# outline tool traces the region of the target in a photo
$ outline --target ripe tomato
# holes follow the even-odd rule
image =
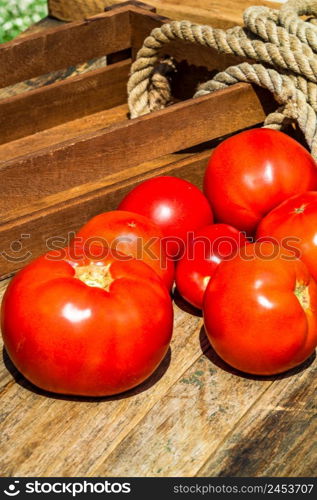
[[[83,226],[78,233],[75,242],[78,240],[80,245],[91,242],[94,246],[99,243],[105,244],[110,248],[113,255],[118,252],[143,261],[155,270],[162,279],[168,288],[171,289],[174,279],[174,262],[168,258],[163,247],[162,240],[163,235],[159,227],[145,217],[141,215],[125,211],[116,210],[100,214],[94,217]]]
[[[317,281],[317,192],[307,192],[293,197],[292,197],[282,203],[268,214],[260,223],[257,230],[257,238],[265,239],[268,237],[273,238],[280,244],[284,246],[290,246],[298,250],[298,254],[307,266],[313,278]]]
[[[165,285],[153,270],[142,262],[134,260],[121,262],[109,257],[99,260],[82,256],[75,259],[70,250],[66,250],[64,259],[52,260],[53,252],[39,258],[22,270],[11,282],[4,296],[1,313],[1,324],[5,346],[12,361],[25,377],[40,388],[57,393],[90,396],[104,396],[123,392],[139,384],[152,374],[167,352],[172,332],[173,320],[172,302]]]
[[[175,257],[185,250],[187,236],[190,231],[195,231],[213,222],[213,214],[207,199],[199,189],[189,182],[175,177],[167,176],[163,176],[150,179],[142,183],[132,190],[122,201],[118,208],[122,210],[127,210],[141,214],[147,217],[160,226],[166,238],[166,248],[169,256]]]
[[[304,263],[277,245],[268,242],[246,245],[242,250],[246,254],[220,264],[206,290],[203,309],[205,326],[208,338],[217,353],[229,364],[242,371],[259,375],[271,375],[286,371],[301,363],[313,353],[317,343],[317,286]]]
[[[260,221],[267,213],[283,201],[293,195],[307,191],[317,189],[317,174],[316,163],[310,154],[297,142],[283,133],[268,129],[254,129],[237,134],[222,142],[214,151],[209,161],[205,175],[204,190],[212,206],[217,220],[232,225],[238,229],[252,234]]]
[[[176,284],[179,291],[184,299],[197,308],[202,309],[203,305],[203,297],[209,281],[218,266],[222,260],[229,260],[236,255],[240,246],[246,244],[247,240],[243,233],[240,232],[231,226],[223,224],[215,224],[205,227],[197,232],[193,241],[183,258],[178,261],[176,268]]]

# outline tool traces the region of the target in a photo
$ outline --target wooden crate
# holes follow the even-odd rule
[[[4,87],[94,58],[107,55],[109,64],[99,69],[0,101],[0,180],[2,188],[0,203],[2,253],[0,259],[1,277],[6,276],[23,266],[32,258],[46,250],[48,240],[54,237],[65,238],[95,214],[116,207],[125,192],[142,179],[165,172],[184,177],[199,184],[211,149],[218,138],[261,122],[275,104],[270,95],[245,84],[239,84],[231,88],[197,99],[190,99],[198,82],[238,60],[200,47],[183,46],[179,43],[171,44],[168,51],[179,62],[177,78],[173,85],[176,104],[158,112],[133,120],[128,119],[126,88],[131,61],[144,39],[154,27],[162,25],[167,20],[155,14],[151,8],[128,3],[91,18],[46,31],[29,35],[0,47],[0,85]]]
[[[179,61],[189,58],[179,66],[179,77],[175,87],[175,100],[186,99],[165,110],[131,121],[127,119],[126,86],[130,62],[127,51],[135,52],[150,29],[165,21],[153,14],[131,5],[99,16],[95,19],[48,31],[0,47],[0,73],[3,85],[108,53],[111,64],[107,67],[0,102],[1,137],[5,137],[0,148],[3,197],[1,235],[2,249],[14,257],[20,253],[9,248],[11,241],[22,242],[23,249],[35,255],[44,250],[46,238],[75,230],[93,214],[115,207],[123,194],[142,179],[163,173],[171,173],[188,179],[200,185],[207,158],[220,136],[262,121],[265,114],[274,104],[268,94],[258,92],[245,84],[194,101],[190,99],[194,85],[210,71],[227,66],[229,59],[173,45],[170,50]],[[303,366],[277,377],[258,377],[244,376],[224,364],[211,349],[204,333],[201,317],[175,294],[175,323],[171,350],[153,376],[136,389],[112,398],[67,398],[40,391],[30,384],[15,370],[4,351],[0,367],[1,435],[0,475],[5,476],[290,476],[314,476],[316,469],[315,436],[316,428],[315,395],[316,363],[311,359]],[[8,262],[3,259],[1,263],[2,275],[12,272],[25,263]],[[8,283],[7,279],[0,282],[0,298]],[[189,78],[185,78],[188,63],[193,65]],[[22,239],[22,234],[30,234],[31,238]],[[86,42],[80,42],[84,33]]]
[[[278,7],[278,3],[265,0],[182,0],[148,0],[147,3],[155,7],[158,14],[177,20],[186,19],[199,23],[210,24],[218,28],[226,28],[231,27],[237,24],[242,24],[242,15],[244,10],[251,5],[264,5],[273,8]],[[48,4],[50,15],[59,19],[68,21],[81,19],[99,13],[107,6],[120,3],[121,0],[48,0]]]

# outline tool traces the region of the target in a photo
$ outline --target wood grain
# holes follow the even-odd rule
[[[267,105],[274,107],[274,103],[268,99],[262,104],[261,97],[269,95],[257,93],[249,84],[238,84],[233,87],[196,99],[189,100],[134,120],[121,122],[93,132],[80,133],[75,139],[69,139],[42,149],[36,149],[37,136],[29,137],[29,144],[34,146],[34,152],[6,161],[5,148],[1,148],[0,182],[5,186],[0,202],[0,211],[1,215],[23,203],[32,203],[38,198],[39,192],[43,197],[86,182],[92,179],[100,179],[108,174],[136,165],[140,162],[148,160],[208,141],[250,126],[262,122],[266,115],[264,110]],[[32,179],[31,183],[25,184],[26,176]],[[222,110],[230,108],[230,117]],[[90,119],[94,120],[93,114]]]
[[[314,355],[303,367],[307,367],[296,374],[277,377],[274,383],[232,430],[223,442],[217,454],[210,457],[197,473],[202,476],[208,476],[213,475],[225,477],[229,475],[240,476],[262,476],[315,477],[317,465],[317,445],[315,437],[317,428],[316,383],[317,366]]]
[[[156,476],[195,476],[204,461],[215,453],[230,429],[234,427],[239,419],[246,414],[254,402],[264,394],[272,382],[263,380],[252,380],[241,377],[216,367],[210,361],[207,341],[203,339],[202,343],[204,352],[185,372],[181,373],[178,379],[170,389],[147,414],[138,425],[103,462],[91,472],[99,474],[107,472],[110,476],[130,475],[151,477]],[[131,462],[128,457],[137,456],[137,460]]]
[[[278,8],[280,4],[264,0],[232,0],[220,1],[222,0],[146,0],[148,4],[154,6],[159,14],[175,19],[188,19],[195,22],[211,24],[215,27],[223,28],[227,28],[237,24],[242,24],[242,15],[244,10],[251,5],[264,5],[273,8]],[[66,21],[84,18],[102,11],[104,7],[112,4],[121,3],[121,0],[48,0],[49,10],[52,16]]]
[[[107,127],[115,123],[119,123],[124,120],[127,120],[128,108],[126,103],[73,120],[71,120],[51,128],[42,130],[30,136],[29,135],[0,145],[0,160],[8,162],[17,158],[26,157],[44,149],[48,149],[52,147],[57,146],[66,141],[75,141],[78,136],[95,132]]]
[[[141,387],[122,396],[100,400],[67,400],[48,395],[40,391],[34,392],[28,383],[20,379],[20,384],[8,382],[1,392],[2,403],[6,409],[0,428],[2,437],[3,453],[0,459],[1,473],[5,475],[15,475],[19,474],[28,476],[33,474],[48,475],[69,475],[73,476],[84,475],[108,454],[129,432],[160,398],[179,376],[201,352],[198,337],[201,321],[200,317],[188,322],[189,315],[180,310],[175,319],[174,340],[172,348],[172,361],[167,357],[155,375]]]
[[[315,439],[316,423],[315,389],[316,361],[311,360],[296,370],[277,377],[265,378],[245,376],[229,367],[218,358],[209,346],[202,328],[202,319],[176,295],[175,300],[175,324],[171,351],[157,371],[148,381],[132,391],[113,398],[96,399],[82,398],[64,398],[38,390],[28,383],[14,368],[5,354],[5,364],[0,365],[0,394],[2,406],[0,429],[2,439],[1,476],[64,476],[69,477],[116,476],[221,476],[314,476],[316,461]],[[0,285],[0,297],[9,282],[4,281]]]
[[[206,150],[200,153],[189,152],[175,155],[168,155],[152,161],[143,163],[125,171],[110,175],[98,181],[93,182],[41,199],[33,204],[19,208],[7,215],[2,221],[0,228],[1,241],[0,274],[3,277],[22,267],[33,258],[53,247],[53,241],[61,247],[67,245],[74,234],[83,224],[96,214],[116,208],[124,195],[138,183],[155,175],[173,175],[185,178],[201,187],[203,175],[207,161],[210,155],[210,149],[206,146]]]
[[[10,98],[0,101],[0,144],[27,136],[88,115],[123,104],[126,100],[126,87],[131,61],[127,60],[62,81]],[[4,153],[6,160],[9,157]],[[15,146],[11,144],[11,150]]]
[[[24,80],[58,70],[66,68],[91,59],[129,48],[130,44],[130,21],[129,10],[125,7],[101,14],[83,21],[76,22],[32,34],[0,45],[0,87],[5,87]]]

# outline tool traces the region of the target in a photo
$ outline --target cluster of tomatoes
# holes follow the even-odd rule
[[[215,351],[230,365],[245,372],[260,375],[278,374],[300,364],[312,354],[317,344],[317,186],[317,167],[311,155],[297,142],[281,132],[265,129],[256,129],[240,133],[222,142],[213,152],[206,170],[203,193],[191,183],[175,177],[159,177],[144,181],[126,195],[117,210],[97,215],[82,227],[68,248],[51,251],[26,266],[11,282],[3,299],[1,321],[4,342],[10,358],[26,378],[43,389],[64,394],[103,396],[123,392],[139,384],[153,373],[167,352],[173,331],[172,287],[174,283],[185,300],[203,311],[206,333]]]

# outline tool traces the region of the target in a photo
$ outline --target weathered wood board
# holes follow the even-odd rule
[[[0,469],[2,476],[113,476],[117,477],[130,476],[285,476],[295,477],[315,475],[316,467],[316,361],[312,358],[303,366],[284,375],[266,378],[244,376],[225,365],[210,348],[202,327],[202,319],[177,296],[175,306],[175,325],[171,350],[155,374],[141,386],[123,395],[105,399],[65,398],[48,394],[33,387],[16,371],[4,352],[4,362],[0,366],[1,421],[0,425],[1,445]],[[3,280],[0,285],[2,294],[8,282]]]
[[[1,442],[0,475],[5,476],[182,476],[314,476],[317,468],[316,431],[316,361],[313,357],[302,367],[281,376],[266,378],[244,376],[225,365],[210,348],[203,331],[202,318],[175,294],[175,326],[171,350],[155,374],[141,386],[123,395],[105,399],[65,398],[42,392],[31,385],[15,370],[4,351],[0,371],[0,438]],[[46,239],[53,234],[67,235],[67,228],[75,229],[93,215],[108,208],[114,208],[121,197],[136,183],[149,176],[167,173],[184,177],[200,186],[204,168],[214,143],[208,143],[200,147],[151,159],[98,179],[89,179],[85,184],[71,187],[66,184],[62,192],[49,194],[24,205],[18,205],[2,215],[1,240],[3,250],[5,241],[9,251],[13,239],[34,256],[45,249]],[[81,76],[76,78],[77,91],[72,98],[80,100],[80,96],[87,96],[89,118],[76,115],[76,110],[70,106],[64,113],[72,113],[70,124],[59,121],[57,93],[54,111],[45,116],[52,121],[49,133],[41,125],[40,116],[35,114],[39,131],[32,137],[44,147],[51,140],[58,143],[61,136],[70,140],[74,130],[96,132],[102,123],[110,125],[126,120],[127,107],[120,95],[127,80],[125,75],[120,81],[119,101],[99,109],[93,108],[93,99],[89,100],[90,86],[83,85]],[[235,8],[243,9],[246,2],[231,1],[216,5],[219,12],[225,7],[235,15]],[[22,154],[28,154],[29,139],[20,135],[17,128],[15,138]],[[101,69],[89,76],[89,81],[106,81],[107,70]],[[194,10],[193,0],[179,2],[182,8],[191,9],[193,15],[200,15],[201,6]],[[52,96],[59,87],[67,97],[70,88],[67,80],[52,87]],[[254,92],[244,86],[247,97],[255,103],[264,101]],[[14,147],[5,143],[0,148],[6,148],[6,158],[14,159]],[[20,235],[26,232],[33,235],[25,247]],[[44,110],[48,89],[44,89],[42,100],[37,101]],[[258,105],[254,116],[261,121],[264,110]],[[34,94],[24,96],[31,112]],[[0,299],[9,281],[0,281]],[[123,72],[127,70],[127,61],[116,66]],[[27,113],[18,118],[27,125]],[[14,110],[15,100],[4,105]],[[52,21],[48,20],[41,26],[50,28]],[[14,248],[9,256],[16,257],[17,253]],[[176,10],[178,5],[173,1],[172,7]],[[5,269],[2,261],[1,272]]]
[[[226,28],[238,24],[242,24],[242,15],[244,10],[251,5],[264,5],[273,8],[279,7],[279,3],[263,0],[228,0],[224,1],[216,0],[148,0],[147,3],[155,7],[158,14],[174,19],[188,19],[198,23],[211,24],[215,27],[222,28]],[[51,16],[67,21],[81,19],[100,12],[107,6],[120,3],[120,0],[48,0],[49,9]]]

